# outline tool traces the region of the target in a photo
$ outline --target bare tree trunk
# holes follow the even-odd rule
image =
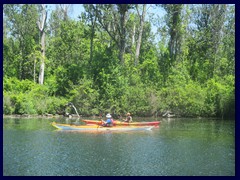
[[[135,46],[135,31],[136,27],[134,22],[133,28],[132,39],[132,46]]]
[[[42,6],[42,14],[41,19],[42,17],[41,22],[39,19],[38,25],[39,31],[40,29],[41,39],[41,51],[42,55],[40,67],[39,78],[39,84],[41,84],[42,85],[44,81],[44,77],[45,61],[45,33],[44,28],[46,23],[47,15],[46,9],[46,5],[42,4],[44,5],[40,5]]]
[[[123,64],[125,63],[124,57],[126,45],[126,23],[127,19],[128,5],[126,4],[119,4],[118,7],[119,7],[120,19],[120,26],[121,24],[120,29],[121,33],[120,34],[120,50],[119,57],[122,65]]]
[[[146,4],[144,4],[143,7],[142,15],[140,16],[139,14],[140,20],[140,27],[138,39],[136,50],[135,59],[135,66],[138,64],[140,51],[142,36],[144,25],[145,18],[146,12]]]
[[[136,27],[135,29],[135,23],[133,22],[134,23],[133,26],[132,38],[131,47],[131,62],[133,58],[134,60],[134,53],[133,53],[135,50],[135,31]]]
[[[125,63],[124,57],[125,51],[125,46],[126,42],[124,38],[122,37],[120,41],[120,50],[119,57],[122,65],[123,64]]]
[[[66,21],[68,20],[68,16],[69,8],[72,6],[69,4],[60,4],[60,7],[63,13],[63,20]]]
[[[93,49],[94,41],[93,43],[95,32],[96,19],[96,15],[95,17],[91,17],[91,24],[92,22],[91,27],[91,32],[90,47],[90,63],[92,63],[93,55]]]
[[[33,56],[34,60],[34,76],[33,74],[34,78],[34,83],[36,83],[36,57],[37,56],[33,55],[34,57]]]
[[[215,74],[216,68],[216,63],[219,50],[220,43],[222,42],[222,32],[223,30],[225,17],[226,13],[227,5],[213,5],[214,10],[215,14],[213,16],[214,20],[213,20],[215,29],[214,27],[212,30],[212,34],[214,34],[214,36],[212,36],[212,41],[214,42],[213,53],[214,57],[213,66],[213,75]]]
[[[45,32],[43,32],[45,31],[41,32],[41,49],[42,57],[40,66],[39,79],[39,84],[43,84],[44,80],[44,76],[45,62]]]

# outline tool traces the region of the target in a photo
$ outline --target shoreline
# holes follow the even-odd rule
[[[96,120],[100,118],[97,116],[83,116],[85,117],[81,116],[79,118],[77,114],[72,114],[71,117],[66,116],[57,114],[55,115],[51,114],[37,115],[21,114],[23,115],[18,114],[10,115],[4,115],[3,113],[3,118],[47,118],[45,119],[52,118],[62,118],[77,119],[88,118],[92,119],[96,119]],[[161,117],[144,117],[142,118],[147,118],[164,119],[180,119],[185,118],[190,119],[192,118],[197,119],[195,118],[200,119],[222,119],[218,117],[163,117],[159,116]],[[137,117],[135,118],[140,118],[138,117]],[[228,117],[227,119],[229,119]],[[235,119],[234,117],[233,119]]]
[[[3,113],[3,118],[34,118],[32,117],[37,118],[54,118],[65,117],[67,116],[59,115],[48,114],[42,115],[33,115],[25,114],[19,115],[21,114],[8,115],[4,115]]]

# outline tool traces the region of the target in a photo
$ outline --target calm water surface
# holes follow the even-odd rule
[[[4,118],[3,127],[3,176],[56,176],[60,175],[71,176],[112,176],[116,175],[123,176],[215,176],[235,176],[235,120],[190,119],[161,119],[161,126],[150,131],[138,132],[106,132],[96,133],[64,132],[57,131],[49,124],[53,121],[66,123],[65,119],[60,120],[50,119],[24,119]],[[149,118],[143,120],[150,121],[154,120]]]

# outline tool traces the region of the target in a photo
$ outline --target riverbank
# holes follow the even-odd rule
[[[19,115],[21,114],[8,115],[4,115],[3,113],[3,118],[34,118],[32,117],[41,118],[56,118],[65,117],[62,115],[55,115],[51,114],[37,115],[33,115],[25,114]]]
[[[77,119],[79,118],[77,114],[71,114],[71,117],[66,116],[57,114],[55,115],[51,114],[37,115],[21,114],[23,115],[18,114],[10,115],[4,115],[3,113],[3,118],[42,118],[46,119],[51,118],[57,118],[55,119],[64,118]],[[135,119],[144,118],[165,119],[182,119],[182,118],[186,119],[190,118],[201,119],[220,119],[222,118],[214,117],[164,117],[158,116],[160,117],[134,117]],[[92,115],[94,116],[87,116],[84,118],[94,119],[94,120],[98,119],[102,119],[98,117],[100,116],[96,116]],[[80,114],[80,119],[83,118]],[[115,119],[117,119],[116,117]]]

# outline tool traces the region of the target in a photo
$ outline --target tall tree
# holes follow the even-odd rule
[[[39,21],[37,23],[40,33],[41,41],[41,50],[42,56],[40,65],[39,78],[39,84],[41,84],[42,85],[44,81],[44,77],[45,61],[45,51],[46,51],[45,47],[45,43],[46,39],[45,41],[46,35],[45,31],[46,25],[47,16],[46,5],[44,4],[40,5],[39,4],[39,8],[41,12],[41,14],[39,18]]]
[[[227,8],[226,16],[226,20],[224,24],[222,41],[223,43],[222,54],[223,52],[223,57],[226,57],[226,60],[224,64],[223,63],[221,67],[219,67],[220,73],[221,75],[226,74],[230,74],[234,76],[235,74],[235,5],[228,5]]]
[[[115,5],[111,4],[105,5],[101,5],[97,4],[99,5],[94,6],[96,13],[98,21],[103,29],[106,31],[111,38],[116,44],[119,50],[119,59],[122,65],[123,64],[125,63],[124,56],[126,47],[127,29],[126,24],[128,20],[129,16],[129,11],[132,7],[131,5],[127,4],[119,4]]]
[[[5,40],[8,39],[8,41],[3,41],[10,43],[7,49],[4,49],[4,53],[10,55],[11,53],[11,59],[10,56],[4,56],[4,62],[5,68],[10,67],[14,69],[10,70],[20,79],[32,79],[33,75],[33,67],[34,62],[32,58],[29,58],[29,56],[38,42],[38,33],[36,25],[37,15],[37,9],[35,5],[26,4],[22,5],[12,4],[4,4],[4,13],[6,25],[4,29],[6,37],[4,35]]]
[[[90,4],[86,4],[82,5],[84,6],[86,13],[87,14],[84,14],[86,20],[87,18],[87,21],[90,21],[90,61],[90,65],[93,59],[93,52],[94,42],[94,38],[97,24],[96,20],[97,22],[97,17],[96,12],[94,6],[96,5]]]
[[[182,19],[181,15],[183,7],[183,5],[181,4],[166,4],[168,5],[163,5],[163,6],[167,13],[166,16],[166,22],[167,24],[170,37],[169,44],[169,49],[170,57],[172,62],[176,60],[178,55],[180,54],[181,43],[182,39]]]
[[[213,77],[216,72],[216,67],[218,67],[220,61],[219,60],[223,54],[219,51],[221,46],[222,40],[224,33],[223,28],[225,23],[226,15],[226,5],[220,5],[216,4],[212,5],[208,4],[206,5],[196,5],[192,7],[193,13],[193,22],[196,26],[192,27],[192,39],[189,45],[190,50],[189,53],[189,58],[192,62],[191,63],[191,76],[194,77],[200,81],[203,82]]]
[[[120,38],[120,52],[119,57],[122,64],[124,64],[124,56],[126,45],[126,26],[127,18],[127,14],[129,7],[129,5],[125,4],[117,4],[120,16],[120,28],[119,26],[120,34],[119,32]]]
[[[219,53],[220,48],[219,47],[222,41],[223,36],[223,32],[224,24],[226,16],[226,11],[227,5],[225,4],[214,4],[213,7],[213,9],[211,13],[212,15],[212,33],[211,31],[212,36],[211,40],[213,43],[213,52],[212,52],[214,57],[213,64],[213,72],[215,75],[217,63],[217,59],[219,59],[220,58]]]
[[[136,58],[134,56],[134,49],[136,52],[135,48],[136,50],[135,43],[136,29],[135,17],[134,14],[131,14],[131,19],[133,20],[131,20],[133,27],[132,26],[131,39],[131,59],[134,58],[132,59]]]
[[[61,4],[59,5],[61,10],[63,13],[63,19],[64,21],[68,20],[68,17],[69,9],[73,6],[69,4]]]
[[[146,9],[147,5],[145,4],[143,4],[142,7],[142,14],[140,14],[139,9],[138,7],[140,6],[136,5],[137,12],[140,19],[140,24],[138,38],[136,49],[135,58],[135,67],[138,63],[139,59],[140,50],[142,39],[142,37],[144,25],[146,13]]]

